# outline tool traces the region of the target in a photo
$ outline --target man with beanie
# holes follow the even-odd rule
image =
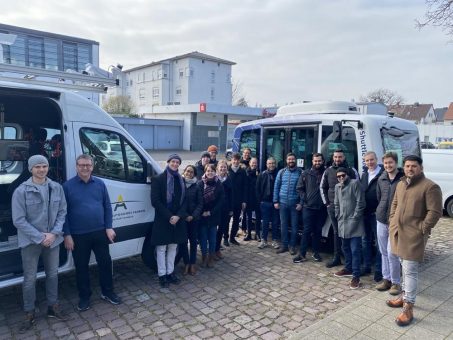
[[[216,168],[217,166],[218,160],[216,158],[218,151],[218,150],[217,146],[213,145],[210,145],[207,150],[207,151],[210,155],[210,164],[214,164]]]
[[[90,155],[82,154],[76,158],[76,167],[77,175],[63,184],[68,207],[68,214],[64,228],[65,242],[66,249],[72,251],[76,272],[76,279],[79,296],[78,311],[84,311],[89,309],[91,292],[89,274],[89,262],[92,250],[94,252],[99,270],[99,278],[101,289],[101,299],[116,305],[121,303],[121,299],[116,295],[113,289],[112,268],[112,262],[109,250],[109,244],[114,242],[116,234],[112,227],[112,209],[108,191],[103,181],[92,176],[93,166],[93,160]]]
[[[185,225],[185,220],[188,215],[184,181],[178,170],[182,160],[178,154],[171,154],[167,160],[167,168],[160,174],[153,178],[151,186],[151,202],[155,210],[155,219],[151,236],[151,244],[156,246],[156,256],[158,271],[159,283],[162,288],[168,288],[170,284],[179,284],[180,280],[174,272],[174,265],[177,249],[177,245],[182,243],[187,242],[187,229]]]
[[[206,152],[202,152],[200,160],[195,163],[196,170],[197,174],[197,179],[200,180],[203,175],[205,170],[205,166],[208,164],[210,164],[211,157],[209,152],[205,151]]]
[[[38,263],[40,256],[42,258],[46,275],[46,295],[48,307],[47,317],[65,321],[65,317],[60,311],[58,303],[58,285],[59,245],[63,240],[63,227],[66,215],[66,202],[63,190],[61,186],[47,177],[49,166],[47,158],[41,155],[35,155],[28,158],[28,168],[32,176],[14,191],[12,199],[12,215],[13,223],[18,231],[18,244],[21,249],[23,272],[23,297],[25,316],[25,320],[20,329],[21,333],[27,331],[35,324],[35,307],[36,293],[35,288]]]

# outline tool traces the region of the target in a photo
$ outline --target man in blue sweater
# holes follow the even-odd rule
[[[107,189],[103,181],[91,176],[93,169],[93,160],[91,156],[83,154],[77,157],[76,163],[77,169],[77,175],[66,182],[63,186],[68,207],[68,212],[64,229],[64,242],[66,249],[71,250],[76,270],[76,278],[79,295],[78,311],[84,311],[90,309],[90,299],[91,293],[89,275],[89,260],[93,250],[99,269],[99,275],[101,290],[101,298],[115,305],[121,303],[121,299],[113,292],[112,267],[112,262],[109,252],[109,243],[113,243],[116,235],[112,227],[112,210]]]
[[[296,166],[296,157],[294,153],[288,153],[286,159],[287,167],[279,171],[275,180],[273,197],[274,207],[280,210],[281,230],[281,236],[282,244],[280,248],[277,252],[278,254],[290,251],[291,255],[296,255],[296,239],[298,227],[299,215],[302,208],[299,195],[296,190],[297,183],[302,170]],[[291,225],[291,237],[288,242],[288,237],[289,225]]]

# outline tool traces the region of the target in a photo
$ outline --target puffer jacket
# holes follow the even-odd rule
[[[271,172],[268,170],[266,170],[259,175],[257,180],[256,189],[256,193],[258,202],[273,202],[273,196],[276,174],[277,176],[277,170],[275,169]]]
[[[32,178],[24,182],[14,191],[12,199],[12,215],[13,223],[18,231],[18,247],[23,248],[31,244],[40,244],[44,239],[43,233],[52,233],[56,235],[56,239],[51,246],[52,248],[60,244],[63,240],[63,226],[65,221],[67,210],[67,205],[63,189],[61,185],[47,178],[50,192],[50,202],[48,210],[46,208],[49,201],[49,197],[43,197],[37,185],[33,183]]]
[[[403,170],[399,168],[397,173],[394,179],[390,180],[386,171],[384,171],[378,179],[376,190],[378,205],[376,209],[376,217],[377,221],[387,225],[389,224],[389,217],[391,205],[395,192],[397,184],[404,175]]]
[[[187,209],[187,214],[197,220],[200,218],[202,211],[203,206],[203,202],[202,193],[200,187],[196,184],[198,183],[193,183],[189,186],[188,187],[186,182],[186,187]]]
[[[280,203],[288,205],[298,204],[300,201],[299,195],[296,190],[297,185],[299,177],[302,171],[300,168],[296,167],[293,170],[288,167],[280,170],[277,175],[275,180],[273,202],[276,203]]]

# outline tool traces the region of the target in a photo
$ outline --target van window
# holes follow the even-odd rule
[[[276,129],[267,129],[265,135],[265,152],[264,156],[266,161],[269,157],[273,157],[276,161],[277,167],[279,170],[285,166],[285,156],[286,132],[285,128],[278,128]]]
[[[82,150],[84,154],[90,154],[94,159],[93,175],[101,177],[124,181],[135,183],[141,183],[145,182],[145,172],[144,161],[140,155],[125,138],[125,137],[115,132],[105,130],[88,128],[84,128],[80,130],[80,134],[82,145]]]
[[[250,148],[253,157],[259,157],[259,150],[260,136],[260,132],[259,128],[254,130],[248,130],[244,131],[241,135],[240,142],[240,147],[239,149],[241,153],[246,148]]]
[[[354,128],[347,126],[343,126],[341,130],[341,136],[337,135],[334,131],[332,126],[323,126],[322,129],[321,153],[322,153],[327,163],[327,165],[331,165],[332,163],[333,152],[337,149],[342,149],[344,152],[346,160],[349,166],[352,166],[356,169],[358,169],[357,141]]]
[[[383,127],[381,130],[382,141],[383,143],[384,152],[388,152],[392,151],[398,153],[398,166],[402,166],[402,162],[404,158],[409,155],[415,155],[420,156],[420,152],[419,135],[417,130],[403,130],[393,127],[389,128]]]

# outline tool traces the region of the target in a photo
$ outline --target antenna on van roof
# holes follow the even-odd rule
[[[105,71],[102,73],[86,72],[80,73],[69,69],[67,72],[20,66],[0,63],[0,80],[4,81],[53,87],[62,88],[75,91],[83,91],[90,92],[105,93],[109,87],[119,86],[118,76],[119,72],[111,72]],[[89,64],[90,71],[94,69],[102,70],[96,66]]]

